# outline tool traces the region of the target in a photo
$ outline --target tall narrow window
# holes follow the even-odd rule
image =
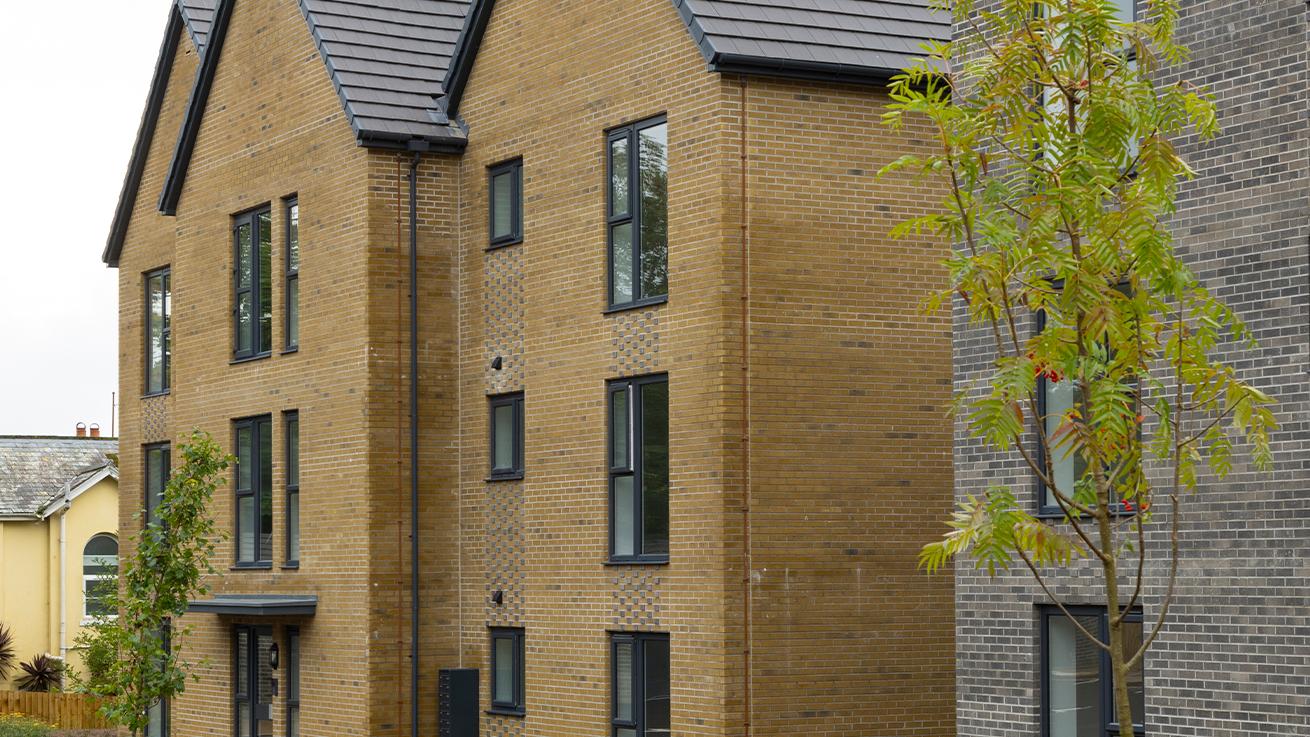
[[[287,635],[286,710],[286,731],[287,737],[299,737],[300,731],[300,675],[301,653],[300,631],[298,627],[288,627],[286,631]]]
[[[170,720],[171,716],[170,702],[165,699],[156,702],[149,707],[147,714],[148,721],[144,737],[169,737],[171,730]],[[163,648],[165,652],[171,651],[171,621],[166,620],[161,630]]]
[[[300,558],[300,523],[299,482],[300,478],[299,417],[298,412],[289,412],[284,415],[286,439],[285,451],[286,455],[286,535],[287,539],[286,562],[287,567],[298,567]]]
[[[166,443],[145,446],[145,469],[144,502],[145,509],[144,524],[159,523],[158,514],[170,473],[170,446]]]
[[[490,247],[496,247],[518,243],[523,240],[522,189],[522,160],[516,160],[493,167],[489,171],[489,221]]]
[[[234,358],[240,359],[266,355],[272,350],[272,316],[271,307],[272,285],[272,227],[270,210],[264,209],[237,216],[234,220],[234,317],[235,325]]]
[[[491,478],[497,480],[522,478],[524,473],[524,397],[522,393],[490,397],[490,452]]]
[[[612,634],[611,652],[612,668],[612,737],[663,737],[671,734],[670,691],[670,652],[668,636],[663,634],[635,633]]]
[[[299,346],[299,286],[298,282],[300,262],[299,222],[298,199],[293,198],[286,201],[285,206],[286,230],[285,281],[285,349],[294,350]]]
[[[83,615],[85,619],[99,619],[117,617],[117,612],[108,600],[108,595],[117,587],[118,573],[118,540],[112,535],[103,532],[92,537],[84,547],[83,556],[83,578],[84,608]]]
[[[609,385],[611,530],[611,560],[618,562],[666,562],[669,554],[669,447],[668,384],[666,376],[660,375],[613,382]]]
[[[491,632],[491,698],[492,710],[497,712],[521,715],[525,712],[525,694],[524,677],[525,663],[524,630],[520,628],[493,628]]]
[[[271,662],[271,654],[273,642],[272,629],[268,627],[236,626],[234,630],[234,646],[232,691],[233,695],[234,737],[273,737],[272,722],[273,678]]]
[[[1077,623],[1104,642],[1109,642],[1109,623],[1106,609],[1094,607],[1076,607],[1069,610],[1077,624],[1056,607],[1043,607],[1041,619],[1043,663],[1043,733],[1049,737],[1117,737],[1120,733],[1113,697],[1113,675],[1109,654],[1088,640],[1078,627]],[[1144,735],[1145,696],[1143,668],[1140,662],[1129,675],[1129,690],[1135,734]],[[1139,612],[1130,612],[1124,623],[1124,649],[1126,657],[1134,654],[1143,642],[1142,618]]]
[[[608,180],[609,302],[611,309],[659,302],[666,298],[668,292],[667,269],[668,242],[667,223],[667,125],[663,116],[613,130],[608,135]]]
[[[237,453],[235,494],[236,498],[236,524],[237,566],[266,567],[271,566],[272,548],[271,418],[265,416],[237,421],[235,427]]]
[[[146,274],[146,303],[147,307],[146,324],[146,394],[159,394],[169,391],[171,383],[171,271],[166,268]]]

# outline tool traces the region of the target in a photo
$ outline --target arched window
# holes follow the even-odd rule
[[[118,541],[113,535],[102,533],[92,537],[85,546],[83,556],[84,617],[89,619],[116,616],[117,612],[113,610],[107,600],[107,594],[116,589],[118,570]]]

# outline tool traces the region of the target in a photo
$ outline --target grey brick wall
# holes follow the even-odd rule
[[[1308,141],[1307,8],[1304,0],[1183,0],[1179,39],[1192,48],[1192,57],[1176,74],[1207,86],[1217,100],[1224,133],[1212,142],[1182,141],[1182,150],[1199,175],[1184,186],[1174,229],[1178,247],[1201,278],[1251,325],[1262,346],[1255,355],[1225,349],[1244,377],[1277,398],[1281,430],[1275,441],[1276,472],[1268,477],[1240,463],[1226,481],[1203,480],[1199,493],[1185,501],[1180,591],[1168,625],[1146,660],[1148,733],[1153,736],[1310,735],[1310,471],[1307,467],[1310,298],[1310,231],[1307,227]],[[1040,734],[1039,646],[1036,605],[1047,601],[1025,570],[990,579],[967,562],[957,565],[958,734],[967,737],[1029,737]],[[1017,458],[990,453],[957,422],[955,460],[957,495],[982,492],[988,484],[1007,483],[1031,501],[1036,488]],[[957,305],[955,344],[956,390],[965,390],[989,369],[990,336],[967,326]],[[1104,604],[1097,577],[1085,569],[1057,576],[1055,590],[1069,603]],[[1151,571],[1144,609],[1149,626],[1158,610],[1164,580],[1159,566]],[[1164,514],[1148,545],[1156,552],[1164,550]]]

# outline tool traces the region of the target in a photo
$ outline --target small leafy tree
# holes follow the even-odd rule
[[[1048,491],[1064,518],[1059,525],[1038,519],[1002,484],[961,501],[944,538],[923,549],[920,563],[931,572],[966,554],[992,574],[1021,563],[1068,617],[1069,611],[1046,583],[1050,571],[1085,557],[1102,576],[1109,623],[1106,643],[1071,616],[1067,618],[1112,661],[1115,715],[1125,737],[1134,735],[1127,678],[1166,622],[1178,575],[1181,502],[1206,462],[1219,478],[1231,472],[1235,442],[1249,440],[1255,466],[1270,467],[1271,400],[1211,355],[1225,339],[1255,346],[1239,317],[1215,298],[1175,254],[1168,225],[1180,180],[1194,175],[1172,144],[1182,134],[1210,140],[1218,130],[1213,104],[1189,82],[1161,83],[1160,65],[1181,62],[1187,52],[1173,41],[1178,0],[1145,0],[1144,22],[1120,22],[1112,0],[999,0],[983,11],[971,0],[954,0],[955,21],[967,31],[960,42],[931,45],[930,56],[894,80],[886,122],[897,129],[910,120],[930,122],[940,146],[932,155],[904,157],[887,168],[945,178],[946,196],[937,211],[901,224],[897,233],[932,232],[961,245],[947,263],[952,289],[929,301],[930,310],[960,299],[971,325],[990,335],[996,363],[974,392],[956,400],[972,434],[995,450],[1017,454]],[[1167,584],[1142,646],[1125,649],[1124,620],[1141,601],[1151,551],[1146,532],[1162,499],[1168,509]],[[1043,380],[1071,393],[1070,407],[1045,415],[1037,394]],[[1040,316],[1045,324],[1039,334],[1024,328]]]
[[[14,667],[15,661],[17,656],[15,646],[16,640],[11,629],[4,624],[0,624],[0,681],[6,679]]]
[[[183,658],[185,640],[191,628],[178,626],[176,621],[186,612],[189,601],[208,592],[205,576],[216,572],[211,562],[217,542],[222,539],[208,510],[215,490],[226,481],[224,473],[232,461],[206,433],[195,431],[179,449],[183,462],[166,485],[155,520],[147,520],[135,541],[135,549],[122,565],[119,590],[111,592],[106,602],[119,616],[104,619],[86,628],[77,640],[79,647],[98,654],[97,672],[75,678],[82,690],[104,698],[103,716],[138,735],[146,729],[153,705],[182,693],[192,665]]]

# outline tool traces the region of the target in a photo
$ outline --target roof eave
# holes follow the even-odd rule
[[[179,201],[217,68],[235,0],[219,0],[209,32],[205,50],[188,103],[186,112],[157,208],[162,214],[171,216],[176,214]]]
[[[709,68],[714,72],[789,78],[863,85],[887,86],[894,77],[903,73],[901,69],[880,68],[798,61],[793,60],[720,53],[714,55],[709,62]]]
[[[115,211],[108,240],[102,254],[102,261],[112,268],[117,268],[126,234],[136,202],[137,196],[171,75],[173,63],[180,39],[182,20],[179,10],[175,4],[170,7],[170,12],[146,103],[129,163],[128,169]]]
[[[442,87],[446,95],[443,99],[445,112],[452,121],[457,120],[459,107],[475,60],[495,4],[495,0],[473,0],[466,22],[458,38]]]
[[[409,150],[424,149],[428,152],[458,154],[464,151],[468,143],[467,139],[453,136],[419,136],[378,131],[368,131],[362,130],[357,133],[357,142],[359,146],[372,149],[393,150]],[[416,147],[415,142],[423,144]]]

